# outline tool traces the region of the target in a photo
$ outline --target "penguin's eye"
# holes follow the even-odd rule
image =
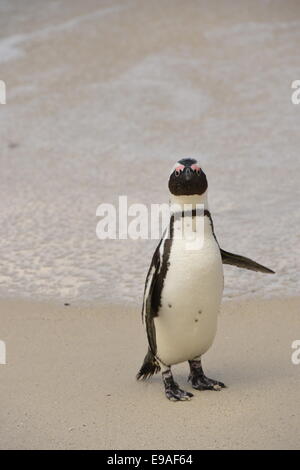
[[[197,165],[195,164],[191,166],[191,167],[196,174],[199,175],[200,175],[201,171],[201,168]]]
[[[184,167],[183,165],[179,165],[181,166],[176,167],[175,172],[174,172],[176,177],[178,177],[181,173],[183,171]]]

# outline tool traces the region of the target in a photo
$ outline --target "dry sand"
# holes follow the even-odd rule
[[[0,449],[62,449],[87,448],[110,449],[255,449],[280,448],[299,449],[300,421],[300,367],[291,363],[291,341],[300,338],[299,319],[299,298],[287,300],[250,301],[225,303],[220,317],[219,330],[214,346],[205,358],[204,363],[207,374],[226,383],[229,388],[220,392],[196,392],[192,401],[175,403],[167,401],[164,395],[160,376],[156,376],[148,383],[135,382],[135,375],[143,357],[146,347],[145,336],[141,326],[139,309],[101,306],[68,306],[16,301],[1,301],[1,335],[7,346],[7,364],[0,366],[1,378],[1,416]],[[186,383],[187,367],[183,365],[173,368],[180,385],[192,390]]]

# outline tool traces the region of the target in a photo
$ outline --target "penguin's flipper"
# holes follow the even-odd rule
[[[265,273],[270,273],[274,274],[275,272],[272,270],[254,261],[249,258],[239,255],[228,252],[225,251],[220,248],[222,259],[223,264],[227,264],[236,266],[239,268]]]
[[[160,306],[161,296],[165,275],[168,268],[168,259],[171,247],[174,221],[174,216],[171,217],[170,225],[166,228],[160,241],[154,253],[146,279],[143,302],[142,313],[142,319],[145,323],[149,347],[149,349],[154,359],[156,358],[157,351],[156,336],[156,332],[154,320],[158,315]],[[154,370],[153,364],[148,363],[149,367]],[[161,249],[163,241],[164,242],[163,249]],[[146,356],[145,360],[150,356]]]
[[[155,315],[153,305],[154,290],[157,282],[161,265],[161,259],[160,250],[161,240],[155,251],[153,256],[149,270],[147,275],[144,293],[143,305],[142,312],[142,320],[145,322],[149,347],[152,354],[155,358],[157,348],[156,345],[156,334],[154,320]]]

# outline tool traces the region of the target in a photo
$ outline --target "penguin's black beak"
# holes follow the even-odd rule
[[[190,181],[193,175],[193,174],[192,170],[188,167],[186,169],[185,167],[184,173],[185,179],[186,181]]]

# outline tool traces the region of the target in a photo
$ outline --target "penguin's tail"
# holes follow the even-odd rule
[[[137,380],[146,380],[152,376],[153,375],[159,372],[161,368],[158,362],[153,354],[150,349],[149,349],[145,357],[142,365],[136,377]]]

